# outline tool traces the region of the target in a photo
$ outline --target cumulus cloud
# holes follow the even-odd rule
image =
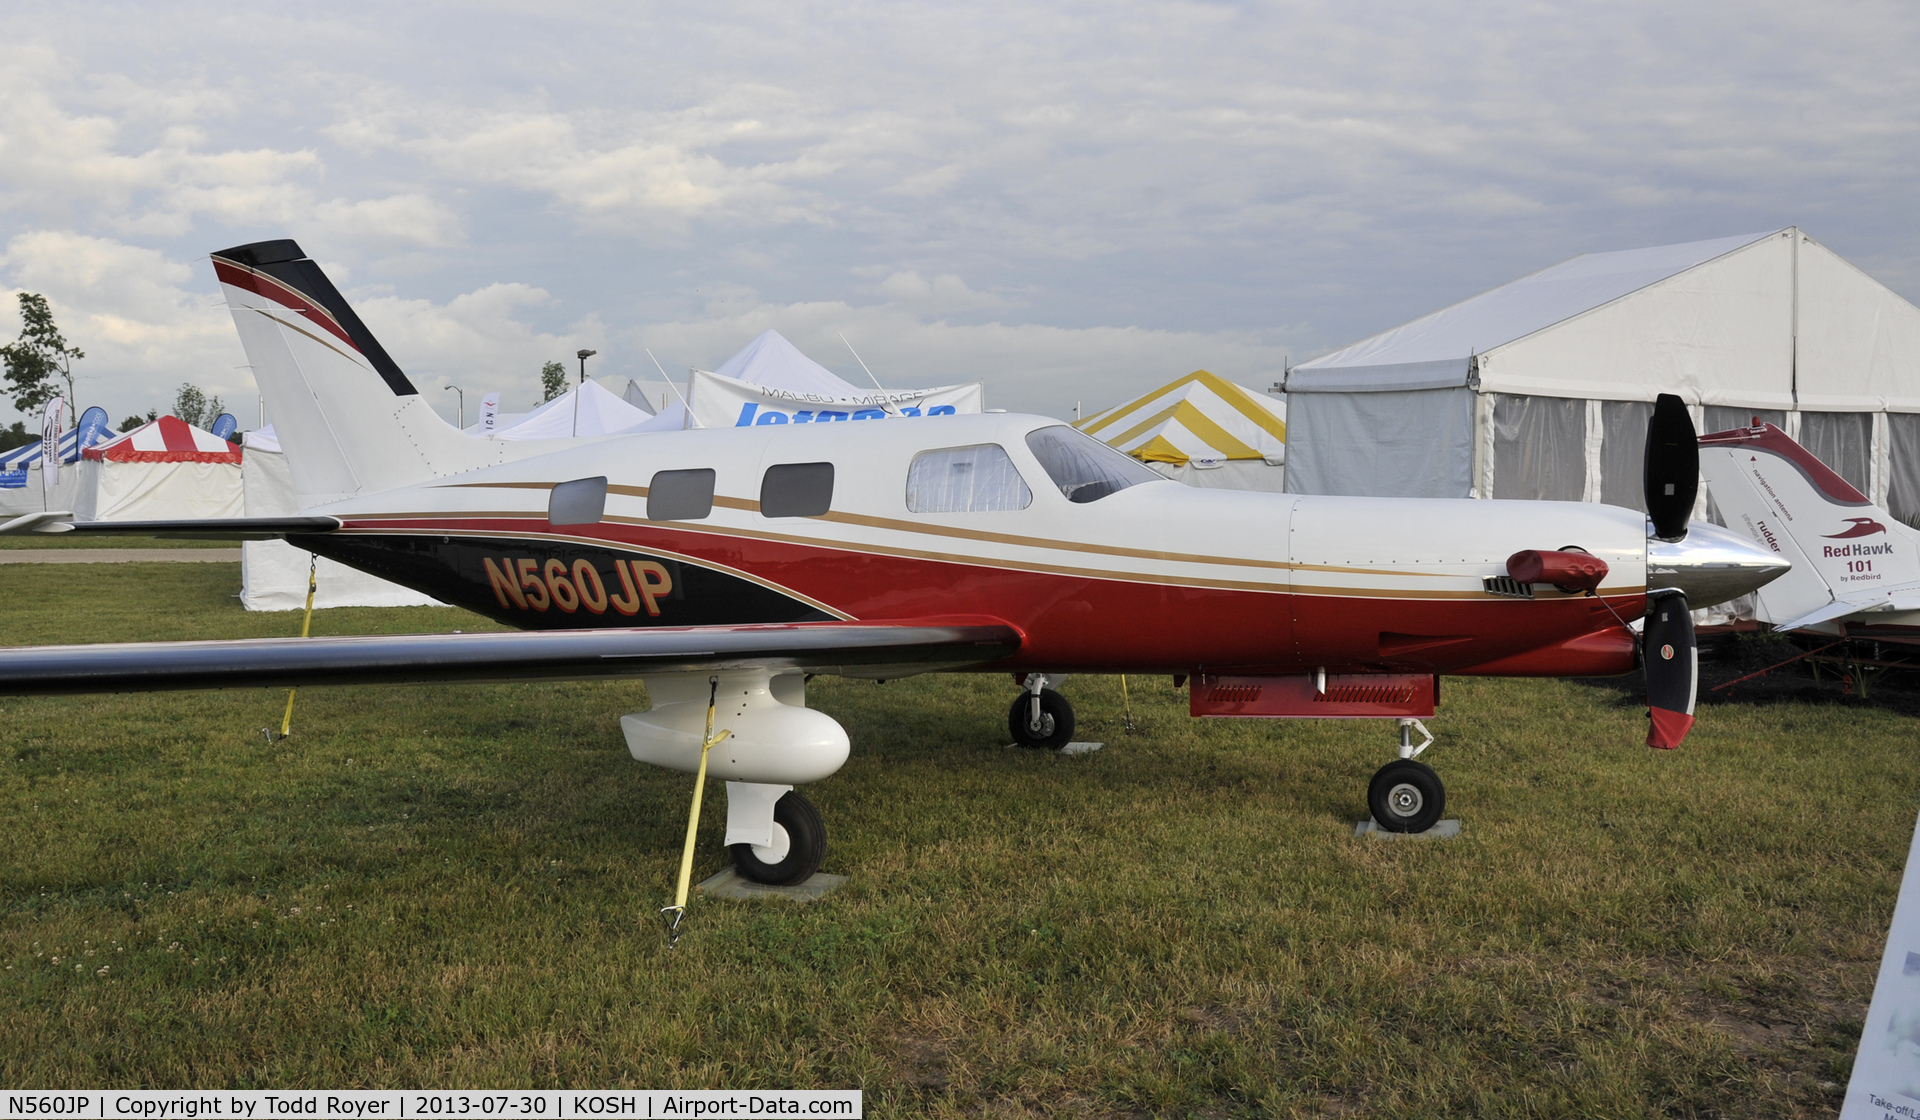
[[[724,309],[716,305],[697,320],[651,324],[632,333],[632,340],[674,363],[668,370],[676,376],[689,365],[712,369],[767,328],[778,330],[810,357],[857,384],[867,379],[845,344],[851,342],[884,386],[900,388],[984,381],[990,406],[1064,414],[1079,400],[1088,411],[1114,404],[1195,369],[1206,368],[1261,391],[1280,378],[1289,343],[1289,332],[1152,330],[1135,327],[1065,328],[1038,324],[964,323],[925,319],[899,303],[860,305],[831,301],[785,304],[767,303],[737,294]]]
[[[526,321],[528,312],[551,308],[555,301],[546,290],[520,283],[495,283],[439,303],[427,299],[345,292],[364,321],[431,404],[453,419],[456,398],[444,388],[455,384],[465,391],[471,417],[481,394],[501,391],[503,411],[522,411],[539,401],[539,370],[546,361],[568,359],[576,350],[604,342],[609,332],[594,316],[585,316],[557,332],[540,331]]]
[[[948,313],[1010,306],[1008,300],[995,294],[973,291],[958,274],[941,274],[928,281],[916,271],[894,272],[876,286],[876,292],[890,302],[914,308],[924,313]]]
[[[326,170],[319,154],[310,148],[224,146],[212,139],[198,121],[217,108],[201,90],[188,95],[161,89],[143,98],[123,75],[104,82],[109,113],[74,112],[67,102],[86,99],[72,87],[66,59],[43,46],[29,44],[0,49],[0,209],[64,225],[92,225],[113,234],[169,239],[187,234],[204,220],[230,227],[308,227],[328,236],[353,242],[421,248],[457,246],[463,239],[459,218],[445,204],[416,191],[354,199],[325,197],[314,185]],[[145,130],[128,129],[130,120],[153,126]]]
[[[87,356],[75,364],[79,405],[103,404],[117,421],[126,413],[169,406],[180,383],[191,382],[237,406],[252,396],[252,379],[230,320],[214,288],[210,272],[196,276],[194,268],[155,251],[106,238],[41,230],[12,237],[0,255],[0,273],[6,283],[0,329],[10,336],[18,331],[17,296],[22,290],[42,293],[69,343],[80,347]]]
[[[1920,230],[1905,215],[1920,166],[1920,10],[1875,0],[1833,13],[1781,0],[1742,4],[1352,5],[1302,0],[1255,6],[1136,0],[1101,7],[850,3],[831,10],[741,2],[676,9],[495,5],[483,17],[449,22],[388,5],[232,13],[201,0],[98,14],[32,3],[0,16],[0,236],[59,230],[191,261],[214,246],[289,234],[342,267],[369,300],[394,299],[395,331],[418,331],[425,363],[485,367],[489,345],[516,369],[542,349],[596,346],[608,371],[647,372],[617,339],[684,340],[687,364],[724,359],[756,319],[817,333],[811,315],[843,319],[856,343],[904,369],[1017,368],[1000,400],[1062,409],[1115,370],[1238,367],[1255,384],[1287,354],[1299,360],[1578,253],[1798,224],[1903,293],[1920,296]],[[490,326],[456,309],[490,291],[502,320]]]

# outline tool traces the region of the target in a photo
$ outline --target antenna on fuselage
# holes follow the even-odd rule
[[[842,332],[836,332],[873,383],[878,391],[884,395],[886,392],[870,369],[864,362]],[[880,403],[887,414],[894,416],[902,415],[890,399],[883,399]]]
[[[679,399],[683,406],[686,423],[691,424],[693,417],[690,406],[685,396],[681,394],[677,386],[665,373],[664,369],[649,349],[643,348],[656,367],[662,375],[664,381]]]

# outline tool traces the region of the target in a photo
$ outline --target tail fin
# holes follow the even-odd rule
[[[1758,617],[1782,629],[1827,625],[1855,612],[1906,606],[1889,598],[1895,592],[1911,596],[1920,584],[1920,536],[1882,509],[1773,424],[1716,433],[1700,437],[1700,465],[1714,501],[1731,528],[1793,561],[1791,570],[1755,593]]]
[[[217,251],[211,256],[256,379],[289,462],[302,507],[415,483],[553,449],[550,443],[513,444],[467,437],[439,418],[322,271],[293,240],[281,238]]]

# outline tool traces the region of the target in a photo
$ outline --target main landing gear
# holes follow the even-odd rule
[[[1432,735],[1418,719],[1401,718],[1396,721],[1400,732],[1399,758],[1378,770],[1369,783],[1368,802],[1374,823],[1385,831],[1403,833],[1426,832],[1441,820],[1445,806],[1445,787],[1433,769],[1415,759],[1432,743]],[[1417,728],[1425,740],[1417,745],[1412,742],[1412,733]]]
[[[1075,720],[1072,706],[1062,694],[1047,685],[1064,683],[1066,676],[1051,677],[1042,673],[1027,673],[1020,682],[1025,690],[1014,702],[1008,714],[1009,731],[1017,745],[1029,748],[1058,750],[1070,743],[1075,727]]]
[[[803,883],[818,871],[825,857],[827,846],[824,824],[818,809],[797,791],[789,789],[774,803],[770,841],[767,845],[745,842],[728,845],[736,870],[745,879],[762,884],[782,886]]]

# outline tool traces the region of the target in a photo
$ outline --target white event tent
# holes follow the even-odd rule
[[[509,440],[542,440],[595,437],[644,430],[655,418],[651,411],[636,406],[632,399],[637,393],[630,382],[628,396],[617,395],[593,380],[586,380],[526,414],[500,416],[493,438]],[[464,430],[470,435],[480,435],[478,423]]]
[[[688,397],[694,426],[719,427],[877,419],[889,414],[913,416],[981,412],[985,404],[980,382],[923,389],[886,390],[853,385],[811,360],[776,331],[768,329],[714,371],[695,370],[692,375]],[[661,410],[662,423],[681,408],[678,402]]]
[[[1284,490],[1286,443],[1286,404],[1206,371],[1194,371],[1133,400],[1078,421],[1074,426],[1147,463],[1161,473],[1189,485],[1212,488],[1276,491]]]
[[[72,509],[81,520],[149,520],[222,518],[242,516],[241,447],[168,414],[104,443],[83,449]]]
[[[1920,523],[1920,310],[1795,227],[1768,233],[1577,257],[1288,370],[1288,489],[1291,493],[1586,500],[1639,508],[1644,430],[1656,394],[1674,392],[1687,401],[1702,433],[1748,425],[1756,416],[1779,425],[1855,485],[1909,523]]]

